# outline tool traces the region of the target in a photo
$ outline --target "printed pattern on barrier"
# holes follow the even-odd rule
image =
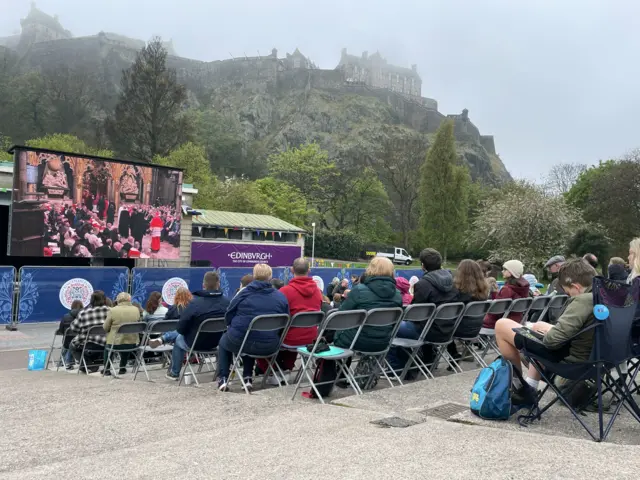
[[[85,306],[89,304],[90,298],[94,291],[101,290],[109,297],[113,299],[122,291],[128,291],[129,269],[124,267],[21,267],[20,272],[20,289],[18,311],[18,323],[50,322],[58,321],[69,309],[74,300],[81,300]]]
[[[11,266],[0,266],[0,324],[8,324],[12,322],[13,313],[15,272],[15,268]]]
[[[174,268],[134,268],[132,271],[132,278],[131,293],[133,301],[141,304],[144,308],[149,296],[154,290],[162,293],[163,301],[169,305],[173,304],[175,293],[179,287],[183,287],[188,288],[191,292],[201,290],[204,276],[206,272],[212,271],[212,268],[208,267]],[[224,288],[224,283],[221,278],[222,287]]]

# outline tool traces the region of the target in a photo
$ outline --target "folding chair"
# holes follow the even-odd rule
[[[48,353],[47,358],[45,369],[49,369],[49,365],[52,360],[53,351],[59,348],[60,352],[60,357],[58,362],[56,366],[56,371],[59,371],[61,364],[67,369],[67,365],[64,357],[68,349],[64,347],[67,339],[71,340],[77,333],[73,333],[67,328],[61,336],[56,329],[54,334],[50,349]],[[57,348],[55,344],[58,337],[62,337],[62,341],[60,346]]]
[[[293,316],[289,326],[289,330],[297,328],[301,328],[320,327],[325,318],[324,312],[318,311],[316,312],[301,312]],[[299,346],[288,345],[283,343],[279,349],[282,350],[297,353]],[[284,375],[282,378],[288,387],[289,383]],[[295,382],[301,373],[300,369],[294,381]]]
[[[143,336],[142,340],[139,345],[140,355],[137,356],[137,361],[134,367],[134,375],[132,380],[135,381],[141,365],[149,382],[150,380],[144,358],[144,353],[161,353],[163,357],[163,368],[170,359],[170,354],[173,349],[173,345],[162,345],[156,348],[151,348],[149,345],[149,340],[151,339],[151,335],[159,335],[176,330],[178,324],[178,320],[167,320],[163,321],[158,321],[147,324],[147,329]]]
[[[533,299],[525,316],[524,314],[521,322],[523,326],[529,323],[534,323],[538,321],[543,319],[543,315],[546,311],[553,297],[549,296],[538,296],[533,298]]]
[[[561,315],[568,304],[569,298],[567,295],[554,295],[550,297],[551,299],[545,311],[540,315],[540,319],[549,323],[556,323],[557,320]]]
[[[335,384],[338,380],[339,374],[332,382],[314,383],[312,371],[314,364],[313,360],[335,361],[339,370],[345,377],[356,394],[362,394],[345,361],[355,354],[352,350],[332,346],[328,352],[315,353],[326,332],[336,332],[357,329],[351,347],[356,342],[364,324],[367,314],[366,310],[353,310],[351,311],[337,311],[326,317],[321,328],[317,339],[310,352],[306,347],[298,347],[302,365],[302,372],[299,376],[291,399],[293,400],[300,388],[304,376],[320,401],[325,403],[323,398],[316,386],[331,383]]]
[[[197,386],[199,385],[196,373],[193,369],[190,360],[193,354],[200,362],[197,374],[202,372],[202,367],[209,359],[213,360],[213,357],[217,356],[219,338],[215,343],[215,347],[209,348],[195,348],[198,344],[199,339],[202,343],[203,337],[210,337],[215,335],[219,337],[227,330],[226,320],[222,317],[208,319],[202,322],[199,327],[191,347],[186,356],[186,364],[181,370],[178,386],[180,386],[188,369]]]
[[[262,387],[266,386],[266,380],[270,372],[276,376],[276,372],[273,367],[275,365],[281,377],[284,377],[283,373],[275,360],[288,330],[291,322],[289,315],[283,314],[273,314],[271,315],[261,315],[256,317],[252,320],[246,333],[238,353],[234,355],[234,360],[229,372],[231,376],[235,373],[239,379],[246,393],[249,395],[250,391],[244,380],[242,373],[239,369],[240,360],[244,355],[255,359],[263,359],[267,361],[268,365],[267,369],[264,373]],[[279,342],[274,352],[267,355],[261,355],[249,354],[244,352],[244,347],[249,337],[252,332],[273,332],[275,331],[279,332]]]
[[[487,366],[482,357],[473,349],[473,344],[479,342],[479,338],[485,316],[489,311],[493,303],[492,301],[481,301],[477,302],[471,302],[467,304],[461,318],[460,323],[454,335],[454,340],[457,340],[463,347],[462,358],[464,358],[465,351],[469,352],[473,358],[480,366],[485,367]]]
[[[526,298],[521,298],[513,300],[508,310],[505,314],[505,317],[509,319],[512,314],[522,314],[521,324],[527,316],[529,309],[533,302],[533,298],[528,297]]]
[[[480,331],[479,341],[484,348],[481,357],[483,361],[489,349],[492,349],[496,354],[500,355],[500,353],[495,342],[495,331],[496,330],[482,327]],[[491,306],[487,314],[494,314],[504,318],[509,310],[512,300],[510,299],[499,299],[493,301]]]
[[[434,314],[430,330],[437,324],[441,334],[444,336],[440,341],[431,341],[426,338],[430,335],[427,333],[424,341],[425,345],[433,345],[436,349],[436,354],[432,364],[432,368],[437,367],[440,358],[444,359],[454,372],[462,372],[461,368],[447,351],[447,346],[453,342],[453,338],[462,318],[462,314],[465,309],[465,305],[459,302],[440,305]]]
[[[593,280],[594,309],[595,321],[566,341],[565,345],[586,332],[593,330],[593,344],[590,360],[581,363],[551,362],[523,349],[522,353],[542,376],[545,386],[536,403],[527,414],[518,417],[519,422],[525,425],[541,418],[542,414],[560,400],[595,441],[600,442],[606,439],[623,406],[636,421],[640,422],[640,410],[629,388],[635,381],[638,371],[637,367],[625,381],[619,365],[625,363],[638,355],[633,351],[631,331],[640,292],[638,284],[630,285],[597,277]],[[582,415],[573,408],[565,398],[562,390],[570,391],[572,387],[584,380],[593,380],[595,384],[598,409],[598,431],[594,432],[585,422]],[[609,391],[617,402],[616,408],[606,426],[603,417],[603,393]],[[539,401],[550,388],[556,394],[555,398],[543,408],[539,409]],[[561,389],[555,385],[554,380],[557,376],[568,380],[569,384]],[[613,377],[612,372],[617,373],[618,379]]]
[[[424,339],[431,325],[430,322],[436,310],[436,304],[413,304],[406,307],[400,325],[405,321],[420,325],[421,333],[418,339],[400,338],[396,336],[392,341],[391,346],[405,351],[410,355],[398,378],[397,373],[391,366],[385,357],[385,365],[394,375],[398,380],[401,385],[409,371],[415,366],[425,378],[433,377],[422,361],[419,355],[420,350],[424,343]]]
[[[366,356],[373,358],[376,363],[376,368],[369,376],[365,384],[364,389],[368,389],[374,378],[381,372],[393,389],[394,385],[386,372],[384,367],[380,360],[385,359],[388,352],[391,347],[401,323],[403,312],[403,308],[397,307],[395,308],[378,308],[369,310],[364,322],[363,328],[378,328],[391,327],[391,332],[387,346],[383,349],[378,351],[365,351],[352,348],[353,352],[361,357]],[[391,373],[400,384],[401,380],[393,369]],[[357,380],[357,377],[352,373],[353,378]]]
[[[106,333],[102,326],[103,325],[96,325],[89,328],[87,331],[80,358],[79,363],[79,367],[77,373],[78,375],[83,365],[87,374],[89,373],[89,366],[86,361],[85,357],[85,353],[98,352],[104,353],[104,348],[99,349],[88,347],[88,343],[96,343],[92,340],[97,336],[106,336]],[[99,366],[99,363],[95,364],[92,364],[91,367]]]
[[[113,377],[118,379],[118,374],[119,368],[116,369],[112,359],[113,352],[117,352],[120,356],[123,353],[133,353],[135,364],[139,364],[139,356],[143,355],[143,351],[141,351],[138,345],[124,349],[120,348],[115,348],[120,346],[115,344],[115,341],[119,336],[127,334],[133,334],[142,335],[146,333],[148,325],[143,322],[133,322],[119,325],[115,333],[114,340],[107,352],[107,360],[103,368],[102,376],[104,377],[107,370],[110,370]]]

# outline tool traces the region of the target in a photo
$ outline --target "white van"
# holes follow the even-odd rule
[[[374,256],[388,257],[393,263],[401,265],[410,265],[413,261],[412,257],[409,255],[405,249],[398,247],[391,247],[377,252]]]

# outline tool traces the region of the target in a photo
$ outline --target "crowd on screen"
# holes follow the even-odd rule
[[[155,206],[143,204],[126,204],[116,212],[114,204],[101,197],[96,202],[92,196],[86,198],[82,205],[51,203],[44,204],[44,245],[43,256],[121,258],[148,258],[160,250],[162,241],[178,248],[180,235],[180,217],[173,206]],[[150,238],[150,242],[144,242],[145,238]]]
[[[196,349],[218,349],[218,387],[222,392],[231,389],[230,371],[233,355],[238,353],[250,323],[257,315],[278,314],[295,315],[299,312],[385,308],[430,303],[436,306],[454,302],[465,303],[498,299],[517,299],[540,295],[542,286],[532,274],[525,273],[523,262],[516,259],[506,261],[502,266],[503,285],[499,288],[493,273],[496,269],[487,262],[467,259],[460,262],[454,273],[442,267],[442,257],[437,250],[426,247],[419,256],[424,275],[414,284],[403,278],[395,278],[394,266],[386,257],[373,258],[362,276],[352,276],[351,281],[335,279],[323,293],[310,275],[310,264],[305,258],[296,259],[291,268],[294,277],[285,285],[273,278],[269,265],[259,264],[254,267],[253,274],[244,276],[233,298],[226,298],[220,289],[220,276],[214,271],[204,274],[202,289],[192,292],[182,288],[177,291],[173,305],[164,305],[160,292],[153,292],[144,307],[132,303],[128,293],[120,293],[113,304],[102,292],[94,292],[89,306],[76,305],[62,320],[59,332],[70,332],[72,336],[65,336],[68,369],[78,357],[86,340],[91,344],[93,360],[98,360],[100,349],[114,345],[115,349],[136,345],[140,338],[119,338],[114,335],[118,325],[135,321],[178,320],[176,329],[150,341],[151,348],[173,344],[171,363],[165,377],[177,381],[188,350],[193,346],[200,324],[207,319],[225,317],[227,332],[205,337],[207,344],[194,345]],[[572,298],[567,308],[556,318],[549,316],[535,323],[532,329],[544,335],[544,347],[527,345],[554,360],[580,361],[590,357],[591,339],[580,335],[568,345],[559,349],[561,342],[593,321],[593,300],[591,285],[598,259],[588,253],[582,258],[566,259],[560,255],[552,256],[545,266],[553,280],[543,294],[550,295],[563,294]],[[254,355],[278,354],[277,361],[284,376],[272,375],[266,380],[275,386],[291,379],[297,356],[296,352],[278,351],[279,339],[277,332],[251,332],[243,353]],[[517,369],[521,369],[519,352],[527,338],[513,332],[514,326],[520,326],[522,313],[513,313],[507,318],[489,314],[484,318],[483,327],[494,331],[500,351]],[[631,242],[628,265],[620,258],[612,258],[608,271],[612,278],[631,282],[640,274],[640,238]],[[392,329],[364,326],[353,348],[360,351],[382,351],[390,344]],[[283,343],[290,346],[303,346],[314,342],[318,334],[317,327],[290,329]],[[265,374],[267,363],[243,356],[243,380],[251,390],[254,376]],[[526,382],[514,392],[514,402],[528,400],[537,387],[539,378],[535,371],[529,371]],[[397,333],[397,337],[417,339],[421,332],[421,325],[404,320]],[[349,348],[356,334],[355,330],[345,330],[326,340],[341,348]],[[387,357],[393,369],[403,369],[409,357],[400,349],[392,348]],[[443,330],[436,322],[431,327],[425,339],[434,343],[443,339]],[[88,328],[102,324],[108,335],[86,339]],[[435,356],[432,347],[426,345],[421,353],[424,362],[429,365]],[[454,358],[461,358],[455,343],[449,343],[448,352]],[[122,355],[119,373],[126,372],[128,356]],[[314,397],[314,392],[305,392],[305,396]]]

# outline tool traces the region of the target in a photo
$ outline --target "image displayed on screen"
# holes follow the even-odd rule
[[[14,182],[8,254],[16,256],[36,256],[179,259],[182,180],[182,171],[165,168],[38,150],[15,148]]]

